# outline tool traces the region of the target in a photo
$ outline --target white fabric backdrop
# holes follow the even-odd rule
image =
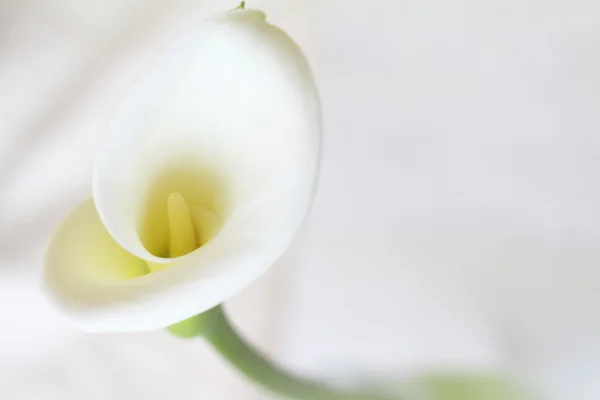
[[[323,96],[326,136],[320,189],[311,218],[295,245],[269,274],[228,304],[237,323],[263,348],[299,370],[317,374],[369,372],[402,375],[433,369],[507,371],[539,385],[554,399],[583,400],[600,398],[600,312],[600,211],[600,115],[600,3],[593,1],[441,1],[282,0],[249,2],[248,7],[261,8],[301,44],[311,62]],[[242,382],[201,341],[183,343],[165,334],[91,335],[77,332],[55,315],[39,293],[37,282],[43,249],[53,229],[75,204],[89,195],[92,154],[108,118],[135,77],[164,44],[195,21],[237,4],[221,1],[102,0],[6,0],[0,3],[0,331],[0,399],[73,399],[258,398],[260,393]]]

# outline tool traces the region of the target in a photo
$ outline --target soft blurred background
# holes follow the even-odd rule
[[[397,379],[437,372],[457,374],[502,374],[530,386],[550,400],[598,400],[600,395],[600,5],[596,0],[400,0],[248,0],[247,7],[264,9],[270,21],[284,28],[300,43],[312,65],[321,90],[325,117],[325,147],[320,187],[312,215],[296,243],[269,274],[227,304],[237,325],[262,348],[295,370],[336,380],[370,376]],[[165,333],[94,335],[78,332],[55,314],[40,293],[38,282],[44,248],[58,223],[80,201],[89,196],[94,149],[112,112],[143,67],[172,39],[193,23],[237,5],[234,1],[178,0],[0,0],[0,398],[10,400],[41,399],[265,399],[259,391],[244,383],[201,341],[183,342]]]

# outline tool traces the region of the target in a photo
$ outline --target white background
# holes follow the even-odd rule
[[[600,134],[600,3],[593,1],[484,0],[250,1],[248,7],[264,9],[270,21],[284,28],[301,44],[312,65],[321,90],[325,119],[325,151],[319,191],[310,220],[295,244],[268,275],[227,304],[235,320],[250,337],[289,366],[316,375],[382,374],[399,377],[431,370],[507,372],[540,387],[551,399],[584,400],[600,399]],[[93,152],[108,119],[134,78],[161,48],[190,24],[236,5],[232,2],[189,0],[2,0],[0,6],[0,399],[165,399],[170,398],[259,399],[258,392],[239,380],[217,356],[200,341],[182,342],[162,332],[142,334],[92,335],[78,332],[56,316],[39,292],[37,281],[44,247],[56,226],[75,204],[89,195]]]

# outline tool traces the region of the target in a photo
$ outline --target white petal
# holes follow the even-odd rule
[[[79,317],[87,318],[86,313],[91,311],[104,301],[105,287],[130,279],[144,275],[149,272],[146,262],[130,254],[114,241],[108,233],[99,218],[91,198],[78,206],[65,220],[53,238],[52,243],[46,257],[46,267],[44,273],[44,282],[50,289],[50,296],[68,313],[81,313]]]
[[[80,328],[91,331],[136,331],[158,329],[202,312],[222,302],[246,286],[266,271],[288,246],[304,219],[314,194],[320,151],[320,114],[318,96],[310,71],[298,47],[284,32],[266,22],[261,11],[235,10],[200,24],[175,43],[141,78],[119,109],[100,148],[95,166],[94,201],[102,222],[114,240],[133,255],[153,263],[175,263],[168,268],[129,280],[99,280],[88,274],[79,274],[74,271],[87,266],[76,264],[66,245],[72,236],[70,224],[65,225],[52,244],[46,273],[48,289],[59,305]],[[167,238],[165,198],[172,192],[180,192],[190,205],[207,208],[218,216],[221,228],[213,239],[194,252],[174,259],[161,258]],[[63,273],[65,268],[73,269],[73,275]],[[65,284],[65,280],[75,280],[76,284]]]

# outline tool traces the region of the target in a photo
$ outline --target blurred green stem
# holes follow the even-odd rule
[[[233,328],[224,314],[220,305],[196,317],[173,326],[169,329],[178,336],[189,337],[201,335],[246,378],[274,394],[288,399],[305,400],[392,400],[379,394],[346,391],[334,389],[314,381],[294,376],[269,360],[244,340]]]

